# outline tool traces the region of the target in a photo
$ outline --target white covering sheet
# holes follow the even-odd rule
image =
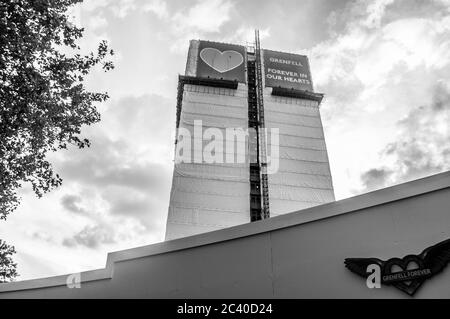
[[[279,129],[279,139],[278,143],[271,144],[269,138],[268,154],[271,154],[272,147],[278,146],[280,158],[278,172],[268,175],[269,187],[269,199],[271,216],[292,212],[335,200],[322,126],[317,102],[298,99],[272,96],[269,90],[266,90],[265,101],[265,111],[266,127]]]
[[[192,136],[191,153],[191,163],[175,163],[167,224],[166,239],[171,239],[244,223],[250,221],[250,207],[249,164],[245,162],[241,163],[230,163],[226,162],[226,154],[247,155],[247,144],[245,140],[239,141],[232,137],[227,137],[226,128],[241,128],[246,130],[248,126],[248,107],[246,87],[240,84],[237,90],[203,87],[192,85],[185,85],[180,123],[180,128],[188,129]],[[202,120],[203,132],[209,128],[218,128],[222,139],[223,154],[222,163],[204,163],[193,163],[194,158],[202,158],[205,146],[211,143],[211,139],[206,140],[199,136],[194,135],[194,121]],[[200,149],[194,147],[194,145],[202,145]],[[180,143],[177,147],[182,147]],[[234,144],[234,148],[229,147]]]

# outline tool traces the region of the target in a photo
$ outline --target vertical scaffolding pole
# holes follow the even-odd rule
[[[260,43],[259,30],[255,30],[255,42],[256,64],[256,76],[257,98],[258,111],[259,133],[259,144],[261,172],[262,204],[263,207],[262,212],[262,219],[270,218],[269,195],[268,185],[267,168],[266,139],[265,123],[264,114],[263,84],[262,77],[262,63]]]

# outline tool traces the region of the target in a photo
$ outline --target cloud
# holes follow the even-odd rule
[[[107,20],[106,19],[103,15],[99,14],[97,15],[93,15],[90,17],[89,18],[87,24],[87,29],[88,27],[90,31],[96,31],[97,29],[101,29],[105,28],[108,24]]]
[[[390,9],[393,1],[375,1],[370,6],[366,6],[361,3],[350,6],[342,14],[347,21],[344,33],[336,34],[333,38],[318,45],[311,50],[311,57],[312,63],[315,68],[314,75],[315,83],[319,90],[330,93],[329,86],[335,88],[331,93],[337,90],[344,92],[358,90],[359,94],[358,98],[363,102],[373,97],[380,88],[391,83],[397,66],[404,65],[411,70],[423,65],[431,71],[448,65],[450,58],[447,53],[450,47],[449,29],[450,25],[447,17],[441,19],[404,16],[395,20],[382,21],[388,16],[392,16]],[[338,103],[341,111],[348,106]],[[403,7],[393,8],[401,11]],[[369,103],[361,103],[362,107]]]
[[[97,225],[93,226],[87,226],[85,227],[71,238],[67,238],[63,240],[63,245],[69,247],[74,247],[79,245],[84,246],[88,248],[98,248],[102,244],[111,244],[115,242],[112,230],[107,227],[104,227]]]
[[[144,240],[143,234],[162,235],[167,212],[171,178],[173,142],[171,132],[175,128],[171,112],[167,112],[171,103],[165,98],[155,95],[145,95],[143,96],[127,96],[110,102],[102,113],[102,120],[99,125],[83,131],[91,142],[91,147],[83,150],[71,149],[54,155],[53,161],[56,171],[62,176],[64,193],[60,198],[61,205],[77,222],[73,234],[62,239],[63,246],[71,248],[84,247],[91,249],[98,249],[115,244]]]
[[[73,213],[78,214],[85,215],[87,212],[82,208],[79,205],[81,201],[81,197],[80,196],[72,195],[64,195],[61,199],[61,203],[64,208],[69,211]]]
[[[78,7],[91,15],[86,25],[93,29],[98,29],[106,26],[106,22],[102,17],[106,12],[111,13],[114,18],[125,19],[142,12],[153,14],[165,24],[165,28],[164,37],[170,36],[172,43],[171,50],[177,52],[184,52],[189,39],[201,37],[206,34],[216,33],[220,31],[222,26],[230,20],[232,10],[234,6],[232,2],[228,0],[198,0],[194,2],[182,2],[182,5],[177,5],[173,10],[169,10],[168,3],[163,0],[152,0],[148,1],[130,0],[103,0],[97,3],[94,1],[88,1]],[[77,14],[80,16],[81,12]]]
[[[255,27],[248,25],[241,25],[235,32],[225,35],[221,40],[222,42],[231,43],[240,43],[238,44],[254,43],[255,39]],[[259,30],[260,40],[268,39],[271,35],[270,27],[267,27]]]
[[[99,135],[91,138],[92,144],[90,150],[84,150],[72,153],[71,160],[56,164],[62,177],[71,181],[97,187],[100,189],[112,186],[120,186],[139,190],[142,192],[151,192],[160,193],[167,177],[167,168],[160,164],[156,163],[147,162],[140,159],[140,162],[134,159],[135,155],[131,146],[127,145],[125,141],[112,141],[104,136]]]
[[[126,198],[111,198],[110,202],[112,205],[110,211],[113,214],[119,214],[127,216],[132,215],[143,215],[150,212],[151,204],[148,198],[138,196],[138,198],[135,198],[127,196]]]
[[[94,11],[100,8],[106,7],[110,4],[111,0],[84,0],[82,3],[83,10],[90,12]]]
[[[54,240],[52,236],[46,232],[44,231],[36,231],[32,233],[31,237],[35,240],[37,240],[47,242],[53,244],[54,242]]]
[[[171,150],[171,145],[167,145],[167,141],[175,127],[174,121],[176,108],[173,98],[168,98],[155,94],[145,94],[137,96],[131,95],[125,96],[110,102],[107,109],[102,116],[102,123],[104,123],[104,134],[110,136],[115,140],[126,138],[126,142],[136,147],[140,146],[144,146],[154,152],[156,147],[162,145]]]
[[[98,215],[92,216],[92,220],[80,230],[69,236],[65,236],[61,242],[64,247],[74,248],[85,247],[91,249],[99,249],[103,247],[112,247],[116,244],[123,243],[138,242],[142,242],[142,240],[135,241],[143,236],[149,236],[149,230],[138,221],[121,216]]]
[[[122,18],[123,18],[129,14],[132,10],[136,9],[136,5],[135,0],[114,0],[113,4],[111,7],[112,11],[115,13],[117,17]]]
[[[137,97],[129,96],[110,102],[107,107],[102,113],[102,120],[98,125],[87,128],[82,132],[91,140],[91,148],[80,150],[73,149],[68,152],[55,154],[55,168],[65,180],[75,181],[83,184],[102,187],[119,186],[140,190],[144,192],[154,192],[159,193],[167,185],[166,178],[170,171],[173,148],[172,132],[174,128],[175,108],[171,100],[155,95],[147,95]]]
[[[167,23],[170,25],[170,29],[171,35],[174,41],[170,48],[174,52],[185,53],[189,39],[210,38],[211,34],[218,33],[223,25],[231,19],[231,14],[234,4],[227,0],[197,0],[194,5],[184,10],[180,10],[173,15]]]
[[[138,240],[145,234],[150,234],[158,228],[153,208],[158,205],[152,205],[151,196],[150,197],[136,191],[125,190],[119,186],[114,190],[108,189],[103,192],[99,192],[88,188],[82,187],[83,192],[97,192],[91,199],[86,195],[82,200],[80,195],[64,195],[61,202],[64,208],[78,216],[82,216],[84,219],[82,226],[71,235],[65,235],[62,241],[63,245],[70,248],[74,248],[82,246],[92,249],[98,249],[106,245],[112,246],[113,244],[131,242]],[[80,206],[87,207],[91,208],[80,208]]]
[[[144,12],[151,12],[161,19],[165,19],[169,17],[169,14],[166,2],[161,0],[154,0],[145,4],[143,7]]]
[[[399,183],[437,173],[450,169],[450,146],[448,142],[450,138],[450,89],[443,83],[437,83],[434,88],[430,103],[426,105],[414,108],[401,120],[397,124],[398,130],[398,135],[396,140],[385,147],[381,154],[381,159],[391,163],[389,171],[384,168],[379,168],[371,169],[361,175],[362,182],[366,190],[385,185],[388,177],[391,177],[390,184]]]
[[[233,7],[232,2],[225,0],[198,0],[195,5],[189,8],[186,13],[184,12],[179,12],[174,15],[172,19],[175,24],[175,28],[179,31],[190,30],[195,31],[218,32],[223,24],[230,19],[230,12]]]
[[[444,132],[442,119],[433,116],[432,109],[443,105],[432,101],[437,92],[437,83],[450,83],[450,21],[449,6],[438,1],[395,1],[351,2],[329,16],[330,37],[306,52],[310,57],[315,90],[326,94],[321,111],[337,199],[344,198],[365,191],[420,177],[443,170],[441,151],[434,150],[436,143],[444,144],[440,137],[449,136]],[[406,113],[409,117],[410,125],[416,124],[419,130],[408,129],[406,123],[400,124]],[[392,174],[378,176],[383,168]],[[417,165],[408,163],[419,159],[424,162]],[[392,147],[392,156],[387,155],[388,145]],[[409,134],[414,134],[415,140],[405,138]],[[422,119],[413,118],[418,113]],[[442,128],[433,131],[436,125]],[[432,159],[427,162],[428,153]]]
[[[80,4],[80,8],[85,11],[92,14],[101,10],[105,10],[105,8],[109,9],[113,13],[115,17],[122,19],[126,17],[131,13],[140,7],[138,1],[134,0],[85,0]]]
[[[435,87],[431,106],[431,110],[438,112],[443,111],[448,111],[450,108],[450,95],[448,90],[444,84],[440,83]]]
[[[371,169],[361,175],[361,179],[364,187],[367,191],[369,191],[385,187],[388,182],[388,179],[392,173],[393,172],[386,168],[377,168],[375,169]]]
[[[365,18],[362,22],[362,26],[363,25],[369,28],[376,28],[380,27],[381,23],[381,19],[383,18],[385,14],[386,8],[388,6],[394,2],[394,0],[375,0],[366,7],[366,12],[367,14]]]

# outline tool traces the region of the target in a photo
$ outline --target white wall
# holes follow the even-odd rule
[[[344,266],[344,259],[348,257],[378,257],[382,259],[420,253],[425,248],[450,237],[450,171],[438,175],[340,201],[323,205],[257,222],[181,239],[109,254],[107,269],[83,273],[81,289],[69,289],[65,287],[65,277],[36,280],[0,285],[0,298],[24,297],[29,298],[80,298],[114,298],[118,297],[155,298],[363,298],[411,298],[402,292],[392,287],[371,290],[366,287],[365,280],[347,270]],[[450,298],[450,268],[425,282],[414,298]]]

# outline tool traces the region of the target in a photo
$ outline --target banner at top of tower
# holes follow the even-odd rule
[[[197,70],[196,75],[199,77],[207,77],[215,79],[220,79],[236,81],[245,83],[245,57],[246,51],[244,46],[206,41],[199,41],[197,65]]]
[[[308,59],[307,56],[288,53],[268,50],[263,50],[264,54],[265,87],[279,87],[291,89],[313,91],[311,76]]]

